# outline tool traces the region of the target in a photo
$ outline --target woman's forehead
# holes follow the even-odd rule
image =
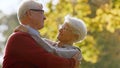
[[[59,25],[59,28],[61,28],[65,27],[65,24],[61,24],[63,25]]]
[[[59,25],[59,29],[63,28],[67,28],[71,29],[68,23],[63,23],[65,24]]]
[[[69,26],[68,23],[65,23],[61,26],[64,27],[68,27]]]

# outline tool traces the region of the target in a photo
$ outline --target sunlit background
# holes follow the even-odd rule
[[[42,2],[45,12],[45,14],[47,18],[45,22],[45,27],[41,30],[40,31],[43,37],[45,37],[54,41],[57,41],[56,37],[58,32],[58,26],[63,23],[65,14],[66,15],[69,14],[75,17],[80,18],[84,21],[87,26],[88,32],[88,33],[85,40],[77,43],[74,45],[80,48],[82,52],[83,58],[81,65],[81,68],[120,68],[120,0],[38,0],[41,4]],[[5,44],[9,36],[13,31],[16,26],[19,25],[16,14],[17,8],[19,4],[22,0],[0,0],[0,65],[2,66],[3,55],[4,53]]]

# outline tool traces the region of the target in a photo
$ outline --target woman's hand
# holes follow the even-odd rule
[[[45,41],[49,44],[53,46],[57,45],[57,42],[44,38],[42,39]]]
[[[27,28],[26,28],[22,25],[20,25],[16,27],[14,31],[16,32],[20,31],[24,32],[28,32]]]
[[[80,52],[79,52],[72,57],[75,61],[75,67],[73,68],[79,68],[80,62],[78,59],[78,58],[80,54]]]

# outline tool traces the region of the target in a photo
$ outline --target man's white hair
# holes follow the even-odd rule
[[[33,0],[23,0],[19,6],[18,8],[17,15],[17,16],[20,22],[21,19],[25,14],[27,10],[34,9],[41,9],[41,11],[43,7],[42,4],[37,1]]]
[[[80,19],[73,17],[72,17],[68,15],[64,17],[66,18],[65,19],[64,23],[66,23],[70,25],[72,29],[73,28],[75,31],[75,33],[76,31],[79,36],[77,40],[78,41],[82,41],[84,39],[87,34],[87,29],[85,23],[86,22],[84,22]]]

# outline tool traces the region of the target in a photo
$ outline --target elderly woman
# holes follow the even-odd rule
[[[79,51],[80,51],[80,56],[79,54],[78,60],[81,61],[82,60],[82,56],[81,52],[77,47],[73,46],[73,43],[79,42],[80,41],[81,42],[85,37],[87,33],[87,30],[85,25],[83,21],[79,19],[73,17],[67,16],[65,18],[64,24],[60,27],[59,32],[57,37],[58,41],[58,43],[53,42],[49,40],[46,40],[49,44],[54,45],[56,48],[56,52],[59,56],[63,57],[70,58],[74,55]]]
[[[50,52],[59,56],[67,58],[71,58],[78,52],[80,53],[78,58],[76,58],[80,61],[82,60],[82,56],[81,52],[77,47],[73,46],[73,43],[80,41],[82,41],[85,37],[87,33],[87,30],[85,25],[83,21],[79,19],[73,17],[67,16],[66,15],[64,23],[59,30],[58,37],[57,37],[59,41],[58,43],[50,41],[50,40],[43,38],[44,39],[40,39],[33,35],[31,36],[39,43],[37,44],[41,44],[42,42],[42,47],[49,52]],[[32,30],[28,27],[30,26],[28,26],[22,25],[24,26],[20,26],[15,30],[18,31],[22,31],[27,32],[31,34],[32,34]]]

